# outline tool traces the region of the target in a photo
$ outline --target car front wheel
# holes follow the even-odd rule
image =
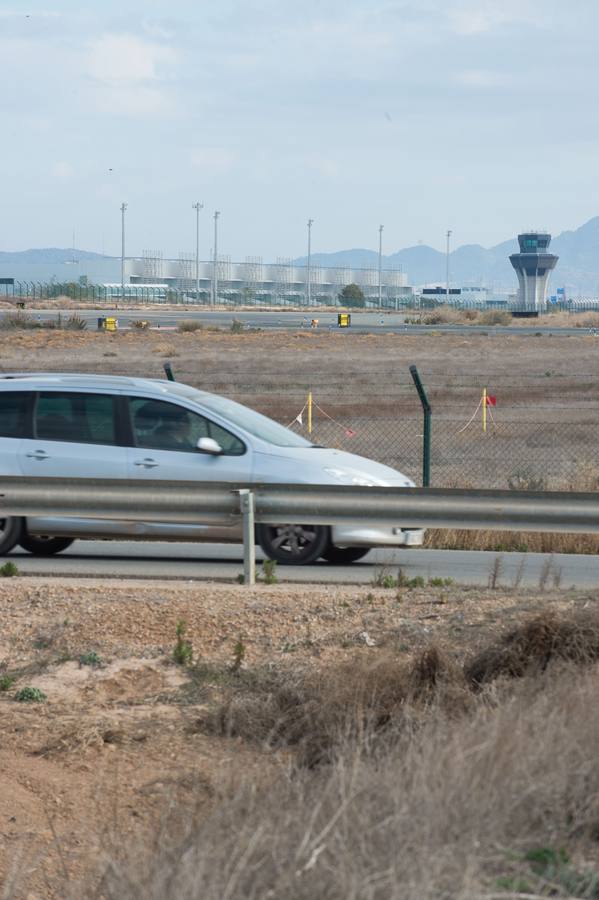
[[[49,556],[60,552],[68,548],[72,544],[74,539],[65,537],[39,536],[31,535],[25,531],[19,541],[20,546],[28,552],[34,555],[41,556]]]
[[[329,541],[329,530],[327,526],[307,525],[282,525],[278,526],[260,525],[257,530],[258,541],[266,556],[282,564],[291,565],[304,565],[309,564],[321,557]]]
[[[0,519],[0,555],[4,555],[10,552],[20,541],[23,529],[23,520],[17,516]]]
[[[352,563],[364,557],[369,552],[370,548],[366,547],[353,547],[341,548],[331,544],[322,554],[323,558],[332,564],[344,565]]]

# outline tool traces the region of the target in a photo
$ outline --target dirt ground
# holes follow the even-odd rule
[[[393,589],[263,585],[252,589],[221,584],[124,581],[117,585],[100,581],[17,578],[0,582],[3,627],[0,637],[0,704],[0,879],[7,896],[30,899],[59,897],[56,886],[65,870],[77,880],[112,842],[142,839],[170,809],[183,816],[208,812],[218,790],[241,779],[261,780],[285,759],[257,745],[204,733],[196,724],[218,698],[220,681],[232,664],[239,639],[245,649],[244,667],[326,666],[358,654],[396,653],[400,658],[432,642],[462,659],[484,643],[540,609],[566,610],[597,605],[599,592],[527,593],[520,590],[478,590],[448,585]],[[177,623],[184,621],[196,664],[187,669],[173,662]],[[46,702],[18,702],[15,695],[24,687],[40,688],[46,696]]]
[[[599,401],[599,373],[595,370],[599,339],[591,334],[548,336],[497,334],[490,327],[487,334],[458,335],[430,332],[424,335],[368,335],[318,331],[233,333],[216,329],[184,333],[173,331],[137,331],[109,333],[32,330],[0,331],[0,371],[77,371],[162,378],[164,360],[171,359],[177,379],[205,389],[228,394],[280,418],[294,417],[309,388],[330,415],[352,414],[373,417],[421,412],[408,367],[417,364],[438,417],[459,412],[467,418],[475,407],[484,386],[497,397],[497,412],[508,408],[530,416],[530,410],[551,407],[556,411],[585,410]]]

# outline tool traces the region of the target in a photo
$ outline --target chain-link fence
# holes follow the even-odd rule
[[[489,422],[485,433],[479,420],[465,428],[463,420],[432,416],[431,486],[544,490],[594,490],[599,488],[599,463],[597,452],[599,441],[599,417],[585,421],[530,421],[519,418]],[[377,418],[357,417],[342,425],[327,419],[316,418],[310,436],[305,425],[294,424],[293,429],[319,444],[344,450],[373,459],[399,470],[421,485],[422,474],[423,421],[420,417]]]

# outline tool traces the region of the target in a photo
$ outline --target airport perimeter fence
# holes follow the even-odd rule
[[[42,301],[62,298],[101,305],[137,304],[146,305],[177,305],[207,308],[213,306],[209,291],[203,289],[197,294],[194,288],[183,289],[164,285],[125,284],[124,289],[118,284],[94,284],[83,281],[63,282],[42,282],[4,279],[0,280],[0,299],[12,300],[17,304],[33,305]],[[459,312],[476,311],[519,313],[525,312],[514,299],[508,302],[491,297],[487,299],[453,295],[447,302],[445,295],[394,294],[392,288],[385,289],[379,304],[378,297],[367,296],[361,308],[403,312],[411,315],[414,322],[429,324],[443,324],[443,319],[428,321],[426,315],[441,307]],[[256,292],[245,289],[220,289],[217,306],[236,308],[296,309],[308,306],[305,296],[296,292]],[[542,314],[599,312],[599,297],[576,297],[548,303]],[[334,306],[345,308],[336,295],[329,290],[320,294],[313,290],[309,306],[315,309]]]
[[[439,415],[432,418],[431,464],[430,487],[491,488],[521,490],[599,490],[599,408],[586,420],[568,421],[567,416],[556,421],[524,420],[521,416],[488,423],[484,433],[479,419],[464,429],[464,420]],[[399,470],[414,480],[417,485],[422,485],[423,417],[377,418],[347,416],[343,426],[333,421],[316,418],[310,436],[305,425],[293,424],[293,429],[314,442],[370,458]]]

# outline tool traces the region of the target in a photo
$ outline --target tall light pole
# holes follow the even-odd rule
[[[196,302],[199,302],[199,214],[204,205],[198,201],[191,206],[196,210],[196,252],[195,263],[196,285]]]
[[[379,245],[378,268],[378,303],[380,309],[382,306],[382,237],[384,226],[380,224],[379,229]]]
[[[446,235],[447,244],[446,245],[446,303],[449,304],[449,273],[450,265],[449,261],[450,253],[450,238],[452,234],[452,230],[447,230]]]
[[[121,296],[124,301],[125,269],[125,214],[127,207],[127,203],[123,202],[121,205],[121,239],[122,237],[121,245]]]
[[[308,245],[307,268],[307,289],[306,293],[307,305],[311,306],[311,230],[314,219],[309,219],[307,224],[308,232]]]
[[[218,219],[220,215],[220,211],[215,211],[214,216],[214,244],[213,267],[212,303],[215,306],[217,302],[218,286]]]

